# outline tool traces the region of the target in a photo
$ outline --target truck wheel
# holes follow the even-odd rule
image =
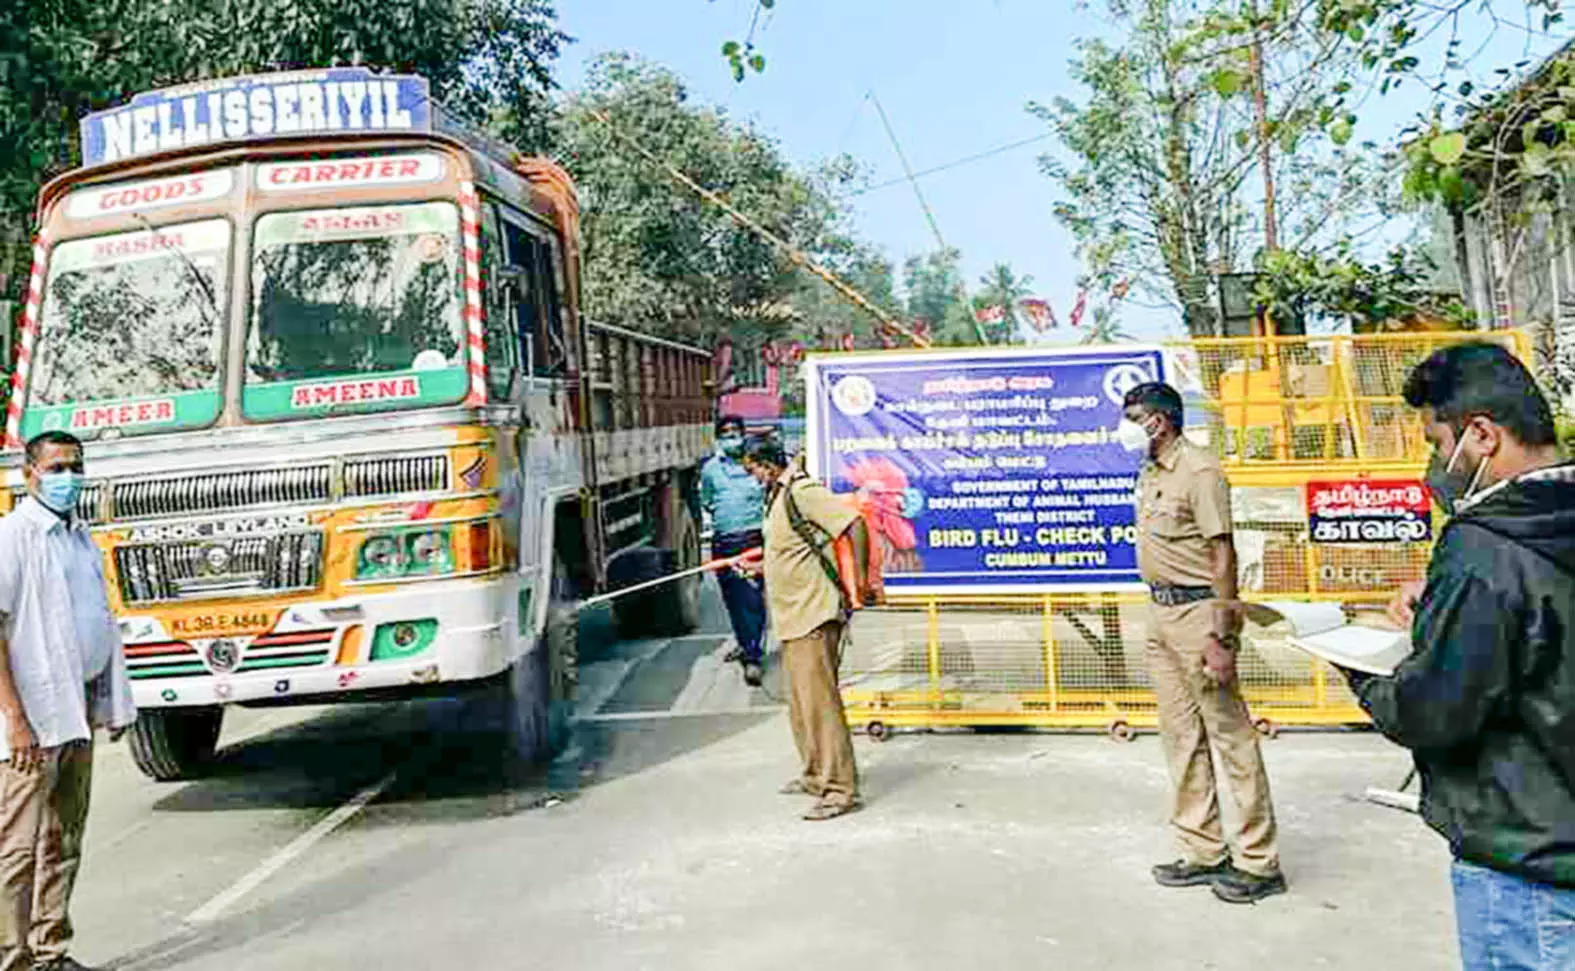
[[[571,707],[577,679],[577,614],[564,602],[555,602],[549,607],[546,626],[535,648],[517,660],[509,670],[504,705],[504,722],[509,748],[515,757],[527,763],[548,762],[566,746],[569,736]]]
[[[212,763],[223,720],[223,707],[149,709],[141,711],[129,734],[130,749],[136,765],[147,776],[158,781],[177,781],[200,777]]]
[[[613,601],[613,613],[620,635],[626,638],[654,636],[679,636],[693,631],[699,624],[703,576],[697,575]],[[699,529],[687,507],[680,506],[672,534],[673,547],[666,549],[635,549],[620,558],[616,588],[635,584],[699,566],[701,562]]]

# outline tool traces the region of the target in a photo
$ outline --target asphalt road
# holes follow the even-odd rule
[[[1286,735],[1267,745],[1293,894],[1250,908],[1228,908],[1203,891],[1161,891],[1147,879],[1147,866],[1168,856],[1160,815],[1166,780],[1156,739],[1121,746],[1096,736],[1017,734],[912,735],[857,745],[869,806],[860,814],[820,825],[797,820],[800,803],[774,793],[795,765],[773,671],[765,691],[748,690],[719,659],[728,642],[714,601],[702,634],[668,641],[614,643],[597,617],[586,621],[580,721],[571,750],[546,770],[516,772],[501,759],[498,734],[473,707],[445,702],[233,713],[218,773],[197,783],[157,785],[141,778],[123,748],[101,745],[85,863],[74,906],[79,959],[126,969],[411,969],[469,967],[596,969],[955,968],[1001,967],[1290,969],[1357,966],[1409,969],[1455,968],[1444,846],[1411,815],[1360,801],[1364,786],[1399,782],[1406,757],[1373,734]]]

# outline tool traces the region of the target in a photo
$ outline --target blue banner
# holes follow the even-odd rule
[[[126,106],[87,115],[80,124],[83,164],[89,166],[137,158],[193,146],[290,136],[347,133],[405,133],[431,130],[432,112],[427,80],[418,76],[376,74],[365,68],[330,69],[222,79],[138,94]]]
[[[1127,451],[1115,439],[1125,392],[1140,382],[1166,379],[1160,349],[1126,347],[946,354],[880,354],[810,361],[810,466],[834,491],[854,494],[881,543],[888,586],[893,591],[1001,592],[1108,588],[1138,583],[1133,498],[1141,456]]]

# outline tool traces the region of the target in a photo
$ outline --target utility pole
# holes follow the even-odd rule
[[[875,108],[923,213],[942,253],[948,249],[932,210],[926,200],[886,113],[873,89],[867,93]],[[990,342],[979,320],[974,316],[968,298],[960,265],[957,294],[965,312],[969,315],[981,344],[988,345]]]

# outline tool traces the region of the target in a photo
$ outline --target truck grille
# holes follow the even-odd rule
[[[220,472],[114,482],[111,487],[113,519],[122,521],[218,512],[257,507],[326,503],[334,499],[334,467],[327,462],[290,468]],[[347,460],[342,467],[345,498],[362,498],[442,491],[449,487],[449,459],[444,453],[424,455]],[[98,485],[83,493],[82,508],[97,511]]]
[[[114,550],[122,597],[128,603],[189,600],[313,589],[320,585],[324,544],[321,530],[287,532],[272,536],[125,545]]]
[[[347,461],[344,467],[345,496],[352,498],[440,491],[449,487],[449,462],[446,454],[436,454]]]
[[[112,488],[115,519],[137,519],[210,512],[255,506],[297,504],[329,501],[332,497],[331,465],[324,464],[293,468],[227,472],[116,482]]]

